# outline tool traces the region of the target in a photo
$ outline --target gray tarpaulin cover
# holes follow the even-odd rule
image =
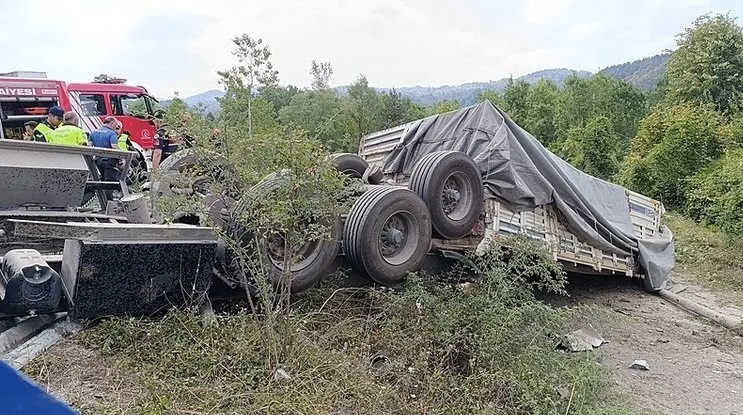
[[[402,172],[408,175],[416,162],[425,155],[435,151],[448,150],[462,151],[474,159],[481,171],[487,197],[492,197],[516,211],[532,210],[538,205],[553,204],[560,216],[559,220],[580,240],[604,251],[619,254],[636,255],[646,274],[645,285],[650,290],[662,289],[674,264],[674,249],[671,232],[666,227],[657,239],[638,239],[635,235],[630,217],[627,198],[624,188],[583,173],[546,149],[532,136],[513,122],[506,114],[487,101],[480,104],[456,111],[434,116],[412,123],[405,132],[399,144],[384,162],[384,173]]]

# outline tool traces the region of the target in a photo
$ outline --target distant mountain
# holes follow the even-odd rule
[[[199,105],[203,105],[206,113],[215,113],[219,111],[220,107],[219,103],[216,98],[221,98],[225,93],[221,90],[214,89],[190,97],[184,98],[184,102],[190,107],[195,107]]]
[[[470,105],[475,103],[477,95],[486,90],[493,90],[501,92],[505,89],[508,83],[508,77],[496,81],[467,83],[463,85],[431,87],[416,86],[395,88],[396,91],[416,102],[423,105],[432,105],[442,100],[456,100],[463,105]],[[666,64],[670,58],[670,54],[660,54],[655,56],[605,68],[599,72],[615,78],[628,81],[643,90],[650,90],[654,88],[658,79],[665,71]],[[529,83],[533,83],[543,79],[548,80],[562,87],[567,77],[573,74],[585,78],[592,76],[591,72],[561,68],[542,70],[513,79],[522,79]],[[184,99],[187,105],[194,107],[202,104],[206,111],[214,113],[219,111],[218,98],[223,96],[223,91],[214,89]],[[345,94],[348,86],[341,86],[336,88],[339,93]],[[378,92],[386,92],[392,88],[376,88]]]
[[[671,56],[668,52],[650,57],[618,65],[611,66],[601,70],[600,72],[617,79],[625,80],[635,85],[642,90],[646,91],[654,89],[659,78],[665,71],[665,67]]]
[[[200,106],[203,106],[205,113],[211,113],[216,114],[220,109],[220,105],[216,98],[220,98],[224,95],[224,91],[213,89],[208,91],[195,95],[184,98],[182,98],[185,104],[192,108],[196,108]],[[172,99],[157,99],[161,107],[166,108],[171,103]]]
[[[478,95],[487,90],[504,91],[508,83],[508,77],[496,81],[469,83],[453,86],[427,87],[419,86],[394,88],[400,94],[419,104],[427,106],[435,104],[443,100],[455,100],[464,106],[474,104]],[[590,77],[592,73],[585,71],[578,71],[562,68],[543,70],[513,79],[517,80],[522,79],[529,83],[533,83],[543,79],[551,81],[561,87],[568,76],[575,74],[581,77]],[[346,85],[336,88],[342,95],[347,89]],[[376,88],[378,92],[387,92],[392,88]]]

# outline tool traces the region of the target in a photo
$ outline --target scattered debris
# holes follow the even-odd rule
[[[669,288],[669,291],[675,294],[678,294],[686,290],[687,290],[688,287],[684,285],[680,284],[675,284]]]
[[[628,367],[631,369],[649,371],[650,369],[648,364],[646,360],[636,360]]]
[[[569,351],[574,352],[589,351],[600,346],[606,342],[598,332],[597,332],[591,327],[571,332],[563,336],[563,346]]]
[[[370,360],[371,367],[375,369],[381,369],[383,368],[390,363],[390,359],[386,356],[382,354],[375,354]]]
[[[284,381],[291,380],[291,376],[282,368],[278,368],[274,373],[274,380],[279,381]]]
[[[618,313],[628,316],[631,316],[631,310],[624,308],[614,308],[613,310]]]

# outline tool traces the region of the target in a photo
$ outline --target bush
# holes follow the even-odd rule
[[[688,186],[687,179],[717,159],[721,155],[722,145],[726,140],[727,129],[721,128],[722,122],[721,116],[708,107],[685,104],[675,106],[658,108],[641,122],[636,136],[631,143],[631,149],[618,178],[621,183],[639,192],[662,201],[667,207],[682,208],[686,205]]]
[[[687,210],[692,218],[712,224],[727,232],[738,235],[743,235],[743,150],[735,150],[730,152],[713,164],[690,179],[690,189]]]

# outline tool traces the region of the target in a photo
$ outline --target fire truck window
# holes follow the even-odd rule
[[[107,115],[105,104],[104,96],[95,94],[86,94],[88,95],[80,94],[80,101],[82,109],[83,116],[96,116]]]
[[[111,97],[114,115],[121,115],[128,116],[143,117],[150,113],[146,104],[144,96],[140,95],[112,95]]]

